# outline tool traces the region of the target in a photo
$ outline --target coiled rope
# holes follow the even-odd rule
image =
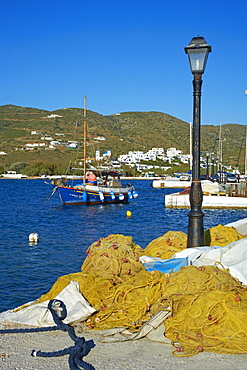
[[[66,355],[69,355],[69,361],[70,370],[79,370],[83,369],[88,370],[96,370],[93,366],[84,361],[83,362],[83,357],[87,356],[91,349],[95,346],[92,340],[86,342],[84,337],[77,337],[77,336],[73,327],[69,325],[62,322],[67,316],[67,310],[65,304],[59,300],[55,299],[49,301],[48,308],[51,313],[56,326],[41,328],[17,329],[8,329],[0,330],[0,334],[15,333],[22,333],[43,332],[57,330],[67,331],[70,337],[74,341],[75,345],[69,347],[62,350],[51,352],[47,352],[32,350],[31,356],[36,357],[58,357]]]
[[[49,352],[37,351],[33,350],[31,354],[34,357],[58,357],[63,356],[69,354],[69,362],[70,370],[80,370],[81,368],[89,370],[95,370],[95,368],[81,359],[87,355],[91,349],[84,337],[77,337],[77,336],[73,327],[69,325],[62,322],[67,316],[67,310],[65,305],[62,301],[53,299],[49,301],[48,308],[51,312],[53,319],[56,324],[58,329],[63,331],[67,331],[70,337],[74,342],[74,346],[69,347],[59,351]]]

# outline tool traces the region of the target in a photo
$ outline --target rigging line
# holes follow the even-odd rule
[[[99,143],[97,142],[95,143],[92,138],[93,135],[90,133],[90,129],[88,125],[88,121],[86,122],[87,128],[88,138],[90,135],[89,144],[89,145],[91,153],[95,166],[94,166],[97,170],[100,177],[102,177],[102,170],[97,168],[99,163],[98,162],[96,159],[96,149],[99,150]]]
[[[69,170],[72,170],[71,174],[73,177],[77,168],[74,167],[76,167],[75,164],[77,163],[78,159],[79,158],[80,158],[82,154],[81,153],[80,149],[84,147],[83,146],[80,140],[78,142],[78,148],[76,150],[73,161],[73,163],[71,159],[66,170],[66,174],[65,172],[66,176]],[[72,179],[72,186],[74,182],[74,179]]]
[[[58,187],[57,186],[53,188],[49,195],[42,200],[39,204],[41,204],[46,201],[47,202],[48,202],[57,190]]]
[[[66,169],[65,174],[66,175],[67,175],[70,168],[71,162],[72,161],[70,161]]]

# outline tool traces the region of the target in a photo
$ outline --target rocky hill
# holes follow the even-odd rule
[[[10,105],[0,106],[0,151],[8,154],[0,156],[0,164],[9,164],[22,161],[28,163],[36,161],[43,161],[53,163],[69,162],[71,153],[75,151],[64,147],[58,147],[54,150],[40,147],[33,150],[23,150],[27,144],[41,143],[40,134],[49,135],[55,139],[63,136],[63,140],[70,141],[75,140],[82,143],[83,139],[83,109],[77,108],[66,108],[54,111],[49,111]],[[189,153],[190,139],[190,124],[177,118],[161,112],[126,112],[119,114],[104,116],[88,109],[87,113],[88,135],[88,144],[102,152],[111,148],[113,158],[117,158],[119,154],[124,154],[131,150],[140,150],[145,152],[153,147],[161,147],[165,149],[172,147],[182,150],[184,154]],[[245,146],[245,126],[230,123],[222,125],[221,133],[224,164],[228,164],[244,166]],[[205,156],[206,151],[214,151],[216,157],[219,144],[219,126],[205,125],[201,127],[201,153]],[[105,137],[102,141],[94,140],[100,136]],[[35,130],[38,134],[30,134]]]

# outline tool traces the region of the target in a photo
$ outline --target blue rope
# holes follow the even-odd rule
[[[31,356],[46,357],[57,357],[69,354],[69,362],[70,370],[80,370],[80,368],[87,370],[96,370],[93,366],[82,360],[84,356],[85,357],[95,345],[92,340],[91,343],[86,342],[84,337],[77,337],[77,336],[73,327],[62,322],[66,318],[67,314],[67,310],[65,305],[62,301],[58,300],[50,300],[48,306],[48,308],[51,312],[53,319],[56,324],[58,329],[63,331],[67,331],[70,337],[74,342],[74,346],[69,347],[59,351],[51,352],[45,352],[32,350]]]
[[[41,332],[56,330],[60,330],[59,329],[57,326],[53,326],[51,327],[38,328],[20,329],[4,329],[0,330],[0,334],[17,333],[24,333]]]
[[[62,301],[58,300],[50,300],[48,306],[51,313],[56,326],[41,328],[17,329],[8,329],[0,330],[0,334],[13,333],[45,332],[46,331],[58,330],[67,331],[70,337],[74,342],[74,346],[69,347],[62,350],[52,352],[48,352],[38,351],[32,350],[31,355],[34,357],[57,357],[67,355],[69,355],[69,359],[68,359],[70,370],[79,370],[83,369],[88,370],[96,370],[93,366],[84,361],[83,362],[83,357],[87,356],[91,349],[95,347],[95,343],[91,340],[86,342],[84,337],[77,337],[74,328],[62,322],[66,318],[67,314],[67,310],[65,305]]]

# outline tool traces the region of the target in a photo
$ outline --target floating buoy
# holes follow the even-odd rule
[[[127,212],[126,210],[126,215],[127,217],[131,217],[132,216],[132,212],[128,210]]]
[[[99,191],[99,196],[101,201],[104,202],[104,195],[102,191]]]
[[[91,173],[90,173],[87,178],[88,178],[89,183],[90,182],[92,182],[96,181],[97,178],[96,178],[95,174]]]
[[[133,198],[136,199],[138,196],[138,194],[136,190],[135,189],[132,193]]]
[[[87,193],[84,189],[82,196],[83,202],[87,202]]]
[[[39,239],[39,235],[36,233],[31,233],[29,236],[29,242],[32,243],[37,243]]]
[[[124,196],[121,192],[119,195],[120,196],[118,196],[120,201],[124,200]]]

